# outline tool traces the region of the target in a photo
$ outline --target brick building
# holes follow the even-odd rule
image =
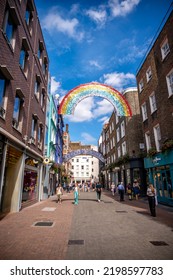
[[[143,137],[139,104],[138,97],[138,93],[136,88],[127,88],[123,93],[123,95],[129,104],[131,108],[132,112],[132,117],[120,117],[116,115],[116,112],[113,112],[108,123],[104,127],[102,134],[102,152],[99,148],[100,153],[101,151],[105,157],[106,162],[106,166],[102,172],[104,175],[106,187],[107,185],[108,189],[113,181],[116,185],[121,181],[124,181],[125,187],[129,183],[133,184],[134,179],[138,180],[141,186],[141,191],[145,192],[146,188],[145,177],[145,173],[142,154],[144,149]]]
[[[142,121],[145,143],[146,148],[148,155],[145,159],[145,168],[147,169],[148,177],[148,181],[152,182],[157,187],[158,200],[164,203],[173,205],[173,149],[172,151],[173,143],[173,12],[171,8],[157,35],[157,37],[154,41],[146,57],[137,73],[137,81],[139,92],[139,100],[142,117]]]
[[[1,28],[0,33],[0,195],[1,211],[5,212],[10,211],[19,211],[19,209],[30,201],[37,201],[41,198],[42,192],[42,174],[44,150],[44,136],[45,124],[46,100],[48,80],[48,67],[49,61],[34,1],[30,0],[24,1],[2,0],[0,11],[0,24]]]

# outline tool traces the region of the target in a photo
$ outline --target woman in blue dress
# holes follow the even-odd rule
[[[79,200],[79,190],[80,192],[78,184],[76,182],[74,189],[74,204],[77,205],[78,205],[79,201],[78,198]]]

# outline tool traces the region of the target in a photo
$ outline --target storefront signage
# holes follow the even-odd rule
[[[154,158],[152,162],[153,162],[154,165],[158,165],[161,160],[161,158],[157,157],[155,158]]]

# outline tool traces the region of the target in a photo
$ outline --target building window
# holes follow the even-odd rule
[[[79,162],[79,159],[76,159],[76,162]]]
[[[113,136],[112,143],[113,147],[115,147],[115,138]]]
[[[143,78],[139,83],[139,92],[141,92],[143,90],[144,86]]]
[[[146,103],[145,103],[141,106],[143,121],[144,121],[148,118],[147,114],[147,110]]]
[[[147,69],[146,74],[147,83],[148,82],[151,80],[152,76],[151,66]]]
[[[125,135],[125,124],[124,120],[121,124],[121,137],[124,137]]]
[[[29,55],[28,50],[29,52],[29,47],[27,42],[25,38],[23,38],[22,43],[22,45],[20,53],[19,62],[20,66],[24,73],[27,78],[28,70],[28,61]]]
[[[155,93],[153,92],[149,97],[151,112],[151,114],[157,110],[156,102]]]
[[[43,126],[41,123],[38,128],[38,148],[41,149],[42,149],[42,145],[43,133]]]
[[[166,37],[166,39],[161,46],[161,50],[162,60],[164,60],[164,59],[168,54],[170,52],[169,43],[168,45],[168,40]]]
[[[151,144],[150,133],[148,132],[146,132],[145,135],[146,147],[147,151],[151,148]]]
[[[35,143],[36,138],[37,124],[37,117],[36,119],[33,115],[32,120],[31,135],[31,143]]]
[[[160,151],[161,145],[160,147],[161,142],[160,144],[161,140],[161,137],[160,126],[158,125],[153,128],[154,132],[154,135],[156,147],[157,151]]]
[[[27,2],[25,16],[25,20],[29,30],[29,31],[32,36],[32,28],[33,14],[32,14],[34,10],[34,9],[33,5],[32,0],[28,0]]]
[[[35,88],[34,93],[38,101],[39,101],[40,97],[40,88],[41,80],[39,75],[36,75]]]
[[[16,93],[15,102],[14,100],[14,105],[13,118],[12,123],[13,127],[19,130],[21,130],[21,124],[20,126],[22,119],[22,112],[23,98],[21,97],[17,94]]]
[[[10,7],[6,9],[4,20],[3,27],[3,31],[6,38],[8,42],[14,51],[15,43],[15,35],[16,27],[20,24],[16,11],[14,7]]]
[[[0,116],[4,118],[5,114],[5,96],[6,82],[5,77],[4,79],[3,75],[0,74]]]
[[[43,74],[46,78],[48,67],[48,62],[47,57],[44,57],[42,68],[43,72]]]
[[[166,77],[166,79],[168,90],[168,95],[171,96],[173,95],[173,68]]]
[[[120,140],[120,131],[119,126],[116,131],[117,137],[117,142],[121,141]]]
[[[117,150],[118,152],[118,158],[121,157],[121,148],[119,146]]]
[[[118,124],[119,120],[119,118],[117,114],[116,115],[116,124]]]
[[[43,61],[43,54],[44,46],[43,41],[39,41],[38,53],[37,54],[39,60],[41,65],[42,65]]]
[[[46,92],[45,94],[45,89],[43,88],[42,87],[41,98],[40,104],[43,111],[45,111],[45,96]]]
[[[125,155],[127,151],[126,150],[126,142],[123,142],[122,145],[122,155]]]
[[[83,164],[81,167],[82,171],[84,168]]]

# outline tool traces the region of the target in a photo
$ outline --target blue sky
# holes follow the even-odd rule
[[[68,91],[81,84],[97,81],[113,87],[120,91],[128,87],[136,86],[136,81],[135,76],[139,65],[172,1],[173,0],[107,0],[103,1],[89,0],[67,0],[57,1],[53,0],[49,1],[35,0],[36,5],[50,61],[50,72],[52,79],[51,90],[53,94],[58,93],[61,99]],[[78,103],[73,116],[64,116],[64,122],[69,124],[69,128],[71,141],[80,141],[84,144],[91,144],[96,145],[104,123],[108,120],[113,110],[112,105],[104,99],[96,97],[89,97]]]

